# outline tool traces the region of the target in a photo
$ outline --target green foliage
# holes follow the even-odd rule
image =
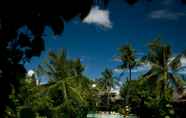
[[[96,80],[97,88],[98,86],[99,90],[97,94],[99,96],[99,100],[97,102],[98,106],[97,104],[98,109],[99,107],[103,107],[104,110],[110,110],[112,108],[111,105],[111,88],[112,90],[115,86],[117,82],[114,76],[113,77],[113,72],[111,70],[107,69],[105,69],[105,71],[101,73],[103,75],[98,79]]]
[[[49,52],[49,59],[46,63],[39,67],[37,74],[42,75],[48,75],[49,80],[47,84],[43,85],[36,85],[36,80],[35,76],[31,77],[27,77],[21,82],[21,86],[17,93],[13,92],[10,97],[12,104],[7,107],[6,114],[6,118],[17,118],[15,117],[25,118],[28,113],[29,117],[38,118],[44,117],[51,118],[68,118],[72,117],[77,118],[84,118],[89,110],[93,110],[95,106],[94,101],[95,103],[95,91],[91,88],[92,82],[86,77],[82,73],[84,68],[79,59],[71,60],[72,59],[67,59],[66,54],[63,49],[60,54]]]
[[[49,53],[49,57],[45,64],[42,66],[40,66],[39,71],[40,73],[48,75],[49,81],[48,80],[47,90],[46,92],[48,97],[51,102],[49,102],[53,105],[46,104],[43,106],[45,106],[49,105],[52,112],[52,117],[54,118],[58,118],[62,117],[66,118],[73,117],[84,117],[88,111],[87,112],[89,102],[91,102],[92,101],[88,101],[91,95],[88,93],[91,93],[90,86],[90,82],[82,73],[84,69],[84,68],[79,59],[74,60],[68,59],[65,50],[62,49],[59,53],[55,53],[51,52]],[[48,103],[48,101],[45,102]]]
[[[132,46],[133,45],[128,44],[127,45],[123,45],[120,49],[119,47],[119,54],[118,59],[122,61],[121,65],[118,66],[118,68],[123,70],[128,69],[129,71],[129,76],[127,79],[127,82],[129,77],[129,81],[130,80],[132,79],[132,72],[131,72],[134,67],[140,65],[141,62],[136,59],[135,51]]]
[[[129,66],[133,67],[135,63],[135,57],[134,52],[135,52],[133,48],[130,44],[126,44],[128,45],[124,45],[120,48],[119,49],[120,54],[119,55],[119,59],[123,62],[123,66],[122,64],[121,68],[128,68]]]
[[[115,81],[113,76],[113,72],[111,70],[105,69],[104,73],[103,71],[102,73],[102,77],[97,80],[98,87],[99,85],[101,89],[105,92],[110,92],[112,87],[114,87]]]
[[[149,43],[149,51],[147,55],[145,60],[149,63],[151,64],[151,68],[144,76],[144,78],[150,81],[153,81],[154,84],[153,89],[158,89],[160,90],[156,90],[158,96],[159,95],[161,97],[167,93],[164,92],[167,92],[167,88],[175,86],[178,91],[178,88],[182,88],[183,86],[182,80],[181,79],[178,75],[177,73],[179,69],[181,66],[181,61],[180,63],[181,57],[185,56],[182,54],[178,54],[175,58],[171,59],[173,57],[172,54],[170,46],[167,44],[160,42],[160,40],[159,38]]]
[[[19,117],[22,118],[35,118],[36,116],[35,112],[33,111],[31,107],[24,106],[20,108]]]
[[[172,95],[173,89],[171,88],[166,88],[165,92],[164,97],[159,97],[156,92],[160,89],[152,89],[152,83],[149,83],[149,81],[143,78],[142,78],[138,80],[132,80],[127,83],[123,84],[123,85],[120,91],[120,96],[121,94],[122,98],[130,100],[128,102],[131,107],[131,112],[136,114],[140,116],[147,117],[155,117],[153,118],[160,117],[164,117],[168,115],[169,116],[172,118],[174,118],[175,117],[174,110],[172,106]],[[131,93],[127,95],[127,92]]]
[[[175,113],[172,102],[173,102],[173,92],[183,92],[183,87],[185,83],[177,73],[181,66],[180,59],[185,55],[180,53],[173,60],[171,50],[170,45],[161,43],[160,40],[154,40],[149,45],[149,51],[145,57],[143,57],[143,62],[152,64],[150,70],[136,80],[129,80],[124,83],[120,89],[120,93],[121,99],[114,101],[111,98],[111,89],[114,88],[117,82],[111,69],[105,69],[100,78],[96,80],[91,80],[83,75],[84,67],[81,63],[80,59],[69,59],[64,49],[57,53],[49,52],[48,58],[43,64],[38,67],[37,73],[39,76],[46,75],[47,77],[46,81],[49,81],[44,85],[37,85],[35,76],[27,77],[22,81],[20,83],[21,87],[17,90],[14,89],[9,97],[10,101],[9,105],[6,107],[5,118],[14,118],[18,117],[23,118],[72,118],[85,118],[88,112],[92,111],[103,110],[124,112],[124,106],[129,106],[131,110],[131,113],[134,113],[141,117],[152,117],[150,118],[166,117],[175,118]],[[140,64],[135,57],[133,48],[129,44],[120,48],[120,58],[122,62],[120,69],[128,68],[130,72],[129,76],[131,79],[131,69]],[[96,86],[92,86],[94,83]]]

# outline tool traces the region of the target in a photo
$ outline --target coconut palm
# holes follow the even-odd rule
[[[113,75],[112,71],[108,69],[104,69],[106,70],[103,72],[102,71],[102,76],[99,80],[100,84],[101,82],[102,88],[103,90],[107,92],[110,92],[112,87],[114,86],[114,82]]]
[[[137,62],[135,55],[135,51],[130,44],[125,44],[127,45],[123,45],[120,49],[119,47],[119,57],[118,55],[119,61],[120,59],[122,63],[123,64],[119,65],[119,69],[126,70],[124,69],[128,69],[129,71],[129,75],[127,78],[127,82],[126,84],[128,88],[129,86],[129,80],[130,80],[131,82],[132,74],[132,69],[140,64],[138,60]],[[127,91],[125,103],[128,104],[128,101],[129,95],[128,91]],[[123,74],[124,73],[120,74],[123,75]],[[129,79],[128,81],[128,79],[129,77]]]
[[[113,76],[113,72],[111,70],[107,69],[106,68],[104,72],[102,72],[102,77],[97,80],[97,82],[104,94],[105,95],[107,96],[107,101],[106,99],[107,103],[108,109],[109,107],[110,102],[109,104],[110,99],[111,89],[115,87],[114,86],[116,82],[116,81]]]
[[[129,71],[129,77],[128,77],[130,81],[131,79],[132,74],[132,70],[137,64],[137,62],[135,58],[134,50],[130,44],[126,44],[128,45],[124,45],[120,48],[119,49],[119,54],[118,59],[122,61],[122,63],[119,67],[119,69],[123,69],[121,70],[128,69]]]
[[[159,91],[160,93],[160,97],[164,96],[165,93],[167,88],[174,85],[177,89],[181,87],[182,83],[181,81],[182,81],[177,73],[180,67],[181,67],[181,63],[180,60],[183,55],[184,54],[178,54],[176,57],[172,58],[173,56],[171,51],[171,47],[167,44],[164,44],[160,42],[160,39],[159,39],[152,41],[149,45],[149,51],[146,57],[145,56],[145,60],[151,64],[151,69],[144,75],[145,79],[152,80],[152,79],[156,79],[155,81],[157,82],[156,87]]]
[[[42,73],[47,75],[49,80],[48,81],[48,94],[52,99],[54,102],[55,100],[54,104],[55,110],[60,111],[61,109],[62,116],[67,117],[73,117],[75,116],[71,116],[73,114],[71,113],[76,113],[80,107],[86,105],[86,101],[84,99],[86,93],[85,92],[89,82],[87,78],[82,75],[82,72],[84,69],[79,59],[75,60],[68,59],[66,53],[64,49],[63,49],[59,52],[61,53],[56,53],[50,52],[49,54],[49,58],[45,64],[41,66],[40,67],[40,74]],[[66,115],[70,115],[70,116],[64,116]],[[60,114],[57,115],[61,116]]]

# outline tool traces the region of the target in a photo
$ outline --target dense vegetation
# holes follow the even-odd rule
[[[176,93],[182,97],[183,90],[185,83],[184,79],[177,73],[181,67],[180,59],[185,56],[184,52],[178,54],[175,58],[171,59],[172,55],[170,46],[161,42],[159,40],[155,40],[149,43],[149,51],[145,56],[140,59],[136,59],[134,50],[131,45],[127,44],[119,49],[119,59],[121,59],[121,65],[115,67],[124,71],[129,68],[129,79],[125,78],[121,78],[124,80],[127,79],[127,81],[123,81],[123,84],[120,89],[120,99],[113,100],[111,91],[115,86],[119,86],[118,81],[118,77],[114,77],[112,69],[105,69],[101,77],[95,80],[87,77],[83,74],[84,68],[79,59],[69,59],[64,48],[57,53],[51,52],[48,53],[48,59],[35,70],[36,73],[31,76],[28,76],[20,82],[21,85],[15,94],[15,89],[10,96],[11,104],[6,107],[6,113],[5,118],[14,118],[18,117],[23,118],[45,118],[43,117],[52,118],[85,118],[88,112],[95,112],[100,110],[105,111],[114,111],[122,113],[120,114],[125,114],[125,106],[129,106],[130,112],[141,117],[162,118],[166,117],[173,118],[177,116],[173,104],[176,99],[174,95]],[[132,79],[131,69],[139,65],[150,63],[151,67],[148,71],[140,76],[137,80]],[[46,84],[40,84],[39,77],[43,76],[44,74],[47,82]]]
[[[20,99],[24,97],[20,97],[23,93],[26,94],[25,92],[21,93],[24,87],[30,91],[29,87],[34,88],[32,85],[28,85],[24,81],[24,76],[26,72],[24,67],[24,63],[29,61],[34,56],[40,56],[41,52],[45,49],[44,42],[43,33],[46,26],[51,27],[56,35],[61,34],[64,28],[64,22],[68,21],[76,16],[79,16],[81,20],[87,16],[93,4],[94,5],[100,3],[102,4],[103,8],[106,8],[110,0],[56,0],[47,2],[42,0],[36,1],[25,1],[16,1],[15,3],[2,1],[0,5],[0,10],[1,14],[0,19],[0,50],[1,54],[0,63],[0,117],[3,117],[6,106],[12,107],[12,109],[16,106],[21,106],[24,102],[18,103],[22,100],[14,100],[16,99]],[[122,0],[131,5],[133,5],[139,2],[150,2],[153,0]],[[22,27],[27,27],[26,32],[18,33],[18,30]],[[175,0],[184,4],[186,3],[186,0]],[[40,89],[34,89],[34,93],[40,91]],[[13,110],[13,113],[18,111]],[[15,9],[9,9],[16,7]],[[132,70],[132,67],[128,68]],[[8,108],[7,108],[7,109],[12,110]]]

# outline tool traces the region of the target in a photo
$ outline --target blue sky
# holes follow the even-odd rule
[[[25,66],[28,70],[36,68],[38,64],[42,62],[43,59],[47,57],[47,51],[52,50],[56,51],[61,48],[65,48],[71,58],[81,58],[82,63],[85,65],[85,74],[92,78],[98,77],[102,71],[106,68],[114,68],[120,63],[112,59],[118,54],[117,49],[124,44],[130,42],[136,50],[137,56],[141,56],[147,52],[147,45],[149,41],[153,40],[156,36],[161,36],[162,40],[169,43],[172,47],[174,54],[180,52],[186,48],[186,6],[180,4],[174,0],[157,0],[151,3],[143,3],[141,2],[133,6],[130,6],[123,2],[123,0],[111,0],[111,1],[107,9],[101,9],[97,6],[93,7],[88,17],[82,22],[77,18],[65,24],[65,29],[62,35],[55,37],[50,29],[51,28],[46,28],[44,35],[45,39],[46,46],[46,50],[43,52],[41,57],[34,57],[30,63],[25,64]],[[134,70],[135,75],[141,73],[139,68],[139,72]]]

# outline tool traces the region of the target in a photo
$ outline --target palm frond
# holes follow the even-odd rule
[[[167,65],[174,71],[181,67],[181,59],[182,55],[178,55]]]
[[[143,77],[147,79],[147,80],[151,80],[151,78],[156,77],[157,80],[159,76],[160,76],[161,72],[158,68],[154,68],[148,71],[148,72],[143,75]]]

